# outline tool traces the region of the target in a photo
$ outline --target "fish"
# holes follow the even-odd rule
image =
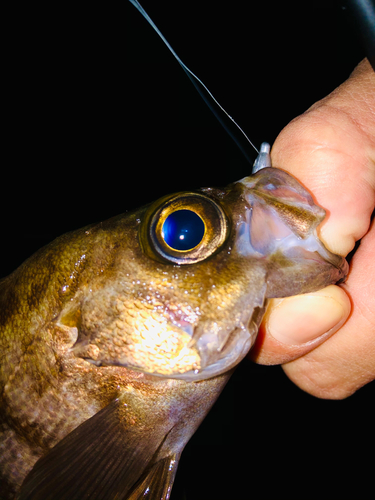
[[[315,204],[311,195],[290,174],[272,167],[267,167],[224,188],[205,188],[168,195],[148,205],[62,236],[40,250],[0,283],[1,414],[1,484],[2,498],[33,499],[168,499],[181,452],[221,392],[235,367],[245,356],[253,344],[269,298],[306,293],[343,280],[348,270],[345,259],[330,252],[316,236],[316,227],[324,218],[324,210]]]
[[[316,228],[324,218],[325,211],[315,204],[310,194],[289,174],[271,166],[268,148],[266,144],[261,150],[252,174],[224,188],[207,188],[173,193],[143,207],[63,235],[33,255],[11,274],[0,281],[0,490],[2,500],[125,499],[169,500],[181,452],[220,394],[236,367],[252,348],[268,299],[313,291],[345,279],[348,269],[345,259],[328,251],[317,237]]]

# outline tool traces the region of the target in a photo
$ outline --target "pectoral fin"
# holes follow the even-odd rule
[[[170,496],[171,490],[176,472],[179,458],[179,454],[174,454],[161,460],[155,464],[147,471],[133,490],[127,500],[168,500]]]
[[[141,498],[134,495],[143,488],[144,494],[149,484],[157,491],[164,491],[163,478],[170,484],[174,477],[173,468],[169,471],[171,461],[166,459],[159,463],[153,464],[153,459],[173,424],[161,421],[159,426],[146,427],[124,420],[124,403],[120,400],[116,400],[79,426],[62,440],[45,456],[39,460],[26,478],[16,500],[120,500]],[[150,495],[141,497],[152,499],[157,498],[162,500],[169,497],[157,497]]]

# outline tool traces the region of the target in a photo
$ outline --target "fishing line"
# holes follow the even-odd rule
[[[138,10],[159,36],[185,72],[203,99],[220,123],[235,142],[248,161],[252,164],[254,160],[253,149],[258,153],[260,152],[257,149],[247,136],[243,130],[225,110],[215,98],[204,84],[182,61],[144,9],[137,0],[129,0],[132,5]]]

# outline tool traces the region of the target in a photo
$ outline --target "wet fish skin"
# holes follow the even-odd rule
[[[162,464],[155,477],[170,469],[171,460],[177,460],[184,446],[220,393],[234,366],[244,357],[254,341],[267,298],[306,292],[343,279],[347,271],[345,260],[328,252],[315,236],[315,230],[325,212],[314,204],[310,195],[288,174],[269,167],[224,189],[205,189],[198,192],[222,207],[229,221],[228,235],[216,253],[194,264],[178,265],[150,257],[141,229],[149,210],[148,206],[62,236],[38,252],[0,283],[0,386],[1,452],[0,456],[1,486],[5,499],[14,497],[25,477],[37,462],[22,488],[19,499],[38,498],[32,489],[47,485],[48,491],[41,489],[40,498],[64,499],[63,494],[56,496],[54,460],[76,465],[72,458],[78,446],[92,459],[85,470],[90,471],[78,481],[86,490],[106,464],[106,454],[96,455],[90,447],[97,428],[105,429],[108,421],[113,427],[113,434],[98,441],[125,465],[116,472],[109,467],[114,489],[107,488],[108,495],[120,489],[124,498],[135,499],[130,493],[152,482],[152,467]],[[64,480],[73,487],[77,498],[84,498],[69,474]],[[128,456],[138,457],[136,469],[125,461]],[[175,362],[182,348],[187,355]],[[168,498],[165,492],[159,498]]]
[[[22,490],[17,499],[22,500],[28,498],[37,500],[97,498],[110,500],[114,498],[133,500],[144,497],[145,490],[155,488],[153,498],[168,499],[182,449],[195,431],[211,407],[229,378],[230,372],[208,380],[192,383],[176,380],[142,376],[129,372],[129,383],[123,390],[120,396],[95,415],[69,434],[53,448],[51,452],[39,461],[23,483]],[[110,461],[116,461],[120,465],[115,472],[106,464]],[[58,473],[64,469],[64,480],[62,483]],[[38,477],[42,471],[43,481]],[[72,456],[78,456],[77,460],[72,460]],[[145,474],[145,463],[148,469]]]

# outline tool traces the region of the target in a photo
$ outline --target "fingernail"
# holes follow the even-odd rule
[[[346,311],[340,302],[330,297],[313,295],[306,295],[302,296],[282,299],[271,313],[266,324],[267,331],[277,340],[285,344],[294,345],[299,345],[314,340],[328,332],[345,320],[347,315]]]

